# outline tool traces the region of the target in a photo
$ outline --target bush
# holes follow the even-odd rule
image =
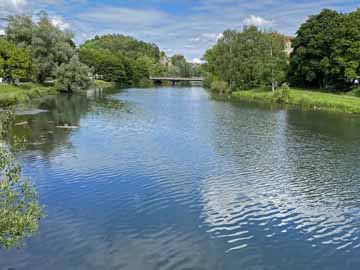
[[[220,95],[232,94],[231,93],[231,91],[227,82],[219,80],[214,80],[211,84],[211,90],[215,92]]]
[[[352,94],[357,97],[360,97],[360,86],[356,86],[356,87],[352,89]]]
[[[290,95],[290,89],[288,85],[289,84],[284,83],[281,87],[275,90],[272,97],[273,102],[278,103],[289,103]]]

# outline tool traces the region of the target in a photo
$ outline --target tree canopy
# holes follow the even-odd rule
[[[80,48],[79,52],[81,61],[93,68],[95,74],[99,75],[103,80],[127,84],[137,84],[144,80],[148,80],[150,75],[160,75],[163,71],[160,62],[160,50],[155,44],[143,42],[127,36],[121,35],[106,35],[101,37],[97,36],[91,40],[86,41]]]
[[[206,52],[204,57],[206,61],[205,69],[211,80],[221,80],[227,83],[231,89],[248,89],[263,85],[271,85],[275,87],[284,81],[287,67],[287,56],[284,50],[285,45],[283,36],[277,33],[262,31],[253,26],[246,26],[242,31],[228,30],[223,33],[223,37],[219,39],[216,45],[211,48]]]
[[[29,78],[30,74],[31,74],[32,60],[30,53],[25,49],[16,47],[14,44],[3,39],[0,39],[0,76],[5,78],[12,82],[16,80]]]
[[[324,9],[317,15],[311,16],[305,23],[301,25],[293,42],[294,51],[291,55],[289,74],[289,79],[292,84],[308,87],[315,87],[331,89],[344,90],[349,89],[353,86],[355,81],[360,75],[360,9],[349,14],[338,13],[337,11]]]
[[[7,43],[3,42],[3,47],[9,52],[13,52],[6,63],[7,71],[7,76],[13,79],[23,79],[31,73],[33,80],[37,82],[42,83],[49,79],[58,79],[57,76],[64,74],[58,71],[73,66],[74,62],[70,63],[72,59],[76,58],[77,53],[71,32],[62,30],[54,24],[46,12],[40,12],[35,22],[32,17],[24,15],[14,16],[9,16],[9,22],[5,30],[6,34]],[[76,73],[72,75],[72,79],[82,80],[77,82],[68,84],[68,81],[63,75],[57,85],[62,88],[64,83],[68,85],[66,90],[77,90],[79,86],[87,87],[88,83],[87,75],[83,77],[85,67],[79,63],[79,67],[71,71]],[[4,61],[0,61],[0,65],[4,66]],[[73,85],[75,89],[71,89]]]

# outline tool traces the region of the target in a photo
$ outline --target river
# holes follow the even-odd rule
[[[15,127],[14,135],[27,140],[26,148],[17,155],[23,167],[23,174],[31,177],[36,186],[41,204],[45,206],[46,216],[41,222],[38,234],[27,240],[24,247],[9,251],[0,250],[0,269],[32,270],[47,269],[55,270],[78,269],[174,270],[253,269],[295,270],[313,269],[342,270],[360,269],[360,116],[271,108],[243,103],[232,103],[213,100],[202,87],[188,88],[125,89],[109,93],[91,92],[86,95],[60,96],[45,99],[38,104],[39,114],[23,113],[17,116],[16,122],[29,122]],[[59,129],[59,125],[79,126],[77,129]]]

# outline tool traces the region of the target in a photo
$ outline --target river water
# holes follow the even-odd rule
[[[41,221],[39,233],[27,240],[23,248],[9,251],[0,250],[0,269],[32,270],[101,269],[151,270],[204,269],[273,269],[279,270],[328,269],[360,269],[360,117],[322,112],[307,112],[296,110],[286,110],[212,100],[203,88],[187,88],[125,89],[109,93],[91,92],[86,96],[59,96],[45,99],[38,104],[39,114],[23,113],[17,117],[16,122],[29,122],[15,127],[14,133],[18,138],[27,140],[26,148],[18,156],[23,166],[23,174],[31,177],[37,188],[40,200],[46,210],[46,217]],[[59,125],[79,126],[77,129],[59,129]]]

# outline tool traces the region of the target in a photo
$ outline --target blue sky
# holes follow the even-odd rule
[[[68,0],[0,0],[0,15],[31,12],[34,14],[41,10],[47,11],[52,17],[54,22],[63,28],[72,29],[75,34],[77,43],[81,43],[85,40],[94,36],[109,33],[119,33],[133,36],[140,39],[158,44],[160,48],[169,54],[179,53],[183,54],[190,60],[201,58],[205,50],[215,43],[220,34],[226,29],[241,29],[244,24],[254,24],[260,27],[271,28],[288,35],[293,35],[300,24],[306,20],[309,15],[314,14],[325,8],[331,8],[343,12],[351,12],[360,6],[360,2],[356,0],[319,0],[315,1],[305,0],[176,0],[124,0],[120,1]]]

